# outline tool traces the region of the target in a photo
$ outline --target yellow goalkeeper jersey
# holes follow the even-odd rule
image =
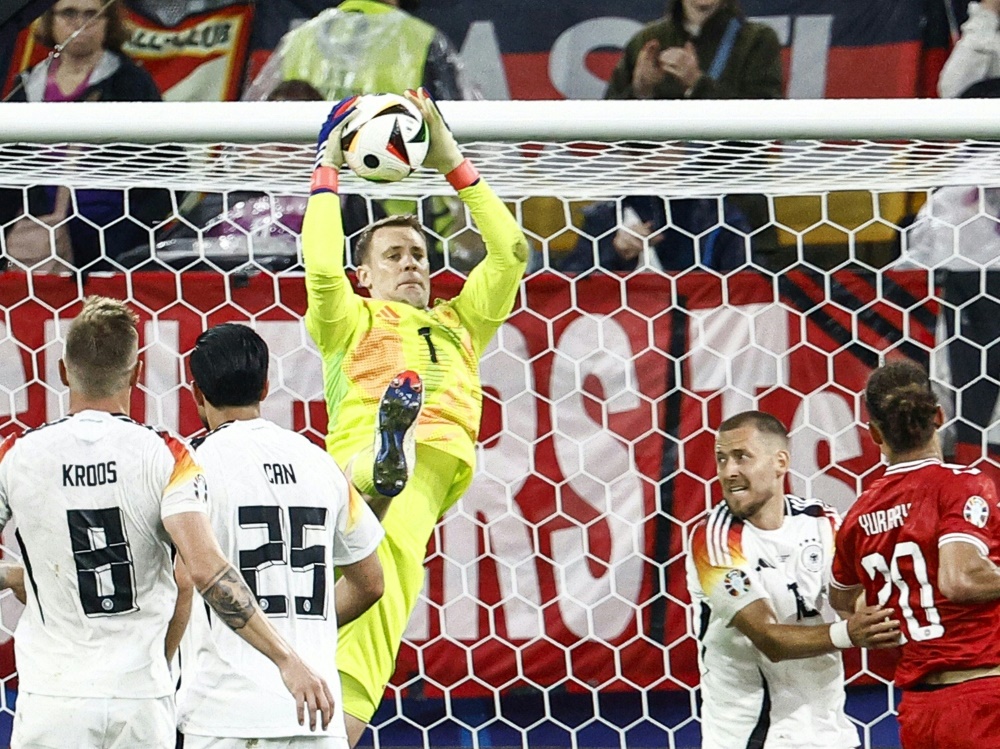
[[[481,232],[488,252],[485,259],[470,273],[460,293],[450,301],[437,300],[430,309],[419,309],[404,303],[374,300],[356,295],[344,270],[344,240],[339,197],[331,192],[310,196],[304,221],[302,239],[308,307],[304,324],[321,352],[329,423],[326,441],[328,450],[343,467],[374,439],[379,400],[395,374],[414,369],[424,383],[424,402],[416,428],[416,442],[457,457],[464,467],[438,512],[439,516],[455,502],[471,479],[475,464],[475,446],[482,410],[482,391],[477,364],[490,339],[511,312],[527,260],[527,241],[513,216],[484,180],[459,192]]]

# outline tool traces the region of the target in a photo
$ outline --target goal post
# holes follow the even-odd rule
[[[723,418],[751,406],[773,412],[791,429],[791,492],[823,499],[843,512],[880,469],[880,453],[868,438],[862,393],[868,373],[886,358],[908,357],[930,367],[948,410],[947,451],[954,458],[995,470],[1000,436],[993,417],[1000,391],[1000,355],[992,354],[999,319],[1000,101],[440,102],[442,112],[465,150],[524,225],[533,258],[512,314],[483,357],[484,412],[475,480],[463,499],[439,524],[429,549],[427,582],[375,727],[375,745],[435,747],[697,747],[697,625],[685,588],[685,537],[695,520],[718,499],[713,433]],[[108,103],[0,106],[0,236],[7,269],[0,273],[0,435],[60,418],[68,404],[56,372],[66,326],[89,293],[126,298],[137,311],[144,373],[133,407],[136,418],[191,436],[201,429],[186,384],[185,355],[205,326],[232,320],[251,323],[271,347],[271,389],[263,414],[321,443],[327,425],[319,357],[301,323],[305,308],[299,235],[318,130],[329,103]],[[441,175],[422,170],[400,183],[375,185],[344,174],[342,199],[349,240],[371,219],[404,203],[421,215],[434,251],[434,297],[454,296],[481,249],[478,234]],[[848,653],[848,709],[867,749],[896,746],[891,666],[884,658]],[[19,611],[10,594],[0,594],[0,672],[9,706],[17,685],[9,639]],[[713,263],[723,249],[744,248],[743,261]],[[673,268],[671,252],[688,254],[689,264]],[[8,533],[3,554],[17,555]]]

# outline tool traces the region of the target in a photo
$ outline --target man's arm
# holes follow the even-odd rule
[[[938,583],[941,594],[954,603],[980,603],[1000,599],[1000,568],[984,555],[975,544],[962,541],[952,541],[941,546],[939,550]]]
[[[997,68],[1000,63],[1000,0],[983,0],[978,3],[969,3],[969,16],[961,30],[961,37],[955,45],[941,71],[938,83],[938,93],[943,98],[957,98],[974,83],[997,75]]]
[[[486,259],[472,271],[454,303],[454,309],[473,337],[477,352],[481,355],[493,334],[509,315],[527,264],[528,244],[523,232],[511,213],[480,176],[475,167],[464,157],[433,100],[424,91],[407,93],[406,97],[421,111],[429,131],[429,148],[424,164],[444,175],[470,210],[473,220],[483,237],[487,252]]]
[[[207,515],[200,512],[181,512],[163,519],[163,523],[188,571],[193,584],[205,601],[226,624],[248,643],[277,665],[286,686],[296,700],[299,724],[304,726],[306,711],[310,730],[315,727],[316,711],[320,712],[323,729],[327,727],[333,715],[333,698],[326,683],[309,668],[278,634],[260,610],[254,596],[240,574],[224,556],[215,539]]]
[[[0,590],[7,589],[11,590],[15,596],[22,604],[26,604],[26,591],[24,583],[24,569],[20,564],[12,563],[2,563],[0,566]]]
[[[384,588],[383,570],[377,553],[373,552],[358,562],[339,567],[342,575],[335,585],[335,607],[338,626],[342,626],[355,619],[367,610],[381,598]]]
[[[172,661],[189,622],[192,608],[194,585],[182,559],[178,556],[175,561],[174,575],[178,590],[174,613],[168,626],[165,644],[165,653],[168,661]]]
[[[855,646],[873,649],[897,647],[900,639],[899,622],[890,618],[893,611],[879,607],[865,607],[853,614],[846,622],[846,631],[849,641],[843,639],[844,622],[823,626],[807,626],[779,624],[770,602],[765,599],[759,599],[742,608],[732,620],[731,624],[750,639],[754,646],[773,662],[812,657],[847,647]]]
[[[863,586],[855,586],[848,588],[843,588],[832,586],[830,588],[830,603],[832,607],[842,618],[847,619],[858,610],[859,604],[862,600],[861,595],[863,591]]]
[[[353,104],[352,99],[337,104],[320,133],[318,162],[312,176],[311,191],[303,221],[302,245],[307,297],[306,327],[321,353],[340,350],[357,325],[363,303],[354,292],[344,268],[345,246],[340,201],[338,193],[338,171],[343,162],[340,144],[342,131]]]

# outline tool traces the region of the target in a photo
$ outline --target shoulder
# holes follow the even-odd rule
[[[839,527],[841,520],[840,515],[836,509],[819,499],[807,499],[792,495],[786,495],[791,516],[805,516],[828,521],[834,529]]]
[[[780,43],[777,34],[773,28],[766,24],[750,21],[745,21],[740,34],[748,40],[756,43],[767,44],[776,48],[780,47]]]
[[[0,464],[6,455],[10,452],[14,445],[22,434],[18,431],[11,434],[4,438],[0,443]]]
[[[711,510],[708,515],[696,524],[690,536],[690,551],[696,560],[702,559],[712,566],[721,567],[731,566],[741,561],[743,554],[743,537],[744,523],[732,514],[724,501]]]
[[[109,82],[113,82],[117,94],[132,100],[141,101],[161,101],[161,93],[152,75],[143,67],[124,54],[120,53],[114,53],[118,59],[119,64],[118,69],[109,77]]]

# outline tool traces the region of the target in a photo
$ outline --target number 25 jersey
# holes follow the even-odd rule
[[[977,470],[929,459],[893,465],[861,495],[846,516],[838,535],[831,584],[842,589],[863,585],[867,602],[887,605],[896,611],[908,642],[903,645],[894,683],[905,690],[930,672],[1000,665],[1000,602],[955,604],[942,595],[938,586],[939,549],[948,543],[963,542],[974,545],[983,555],[1000,563],[1000,511],[994,482]]]
[[[187,446],[174,437],[134,422],[126,416],[87,410],[0,443],[0,527],[13,519],[25,569],[28,604],[15,631],[15,652],[21,689],[46,696],[118,698],[160,698],[175,691],[164,653],[166,631],[176,600],[170,540],[161,519],[184,512],[206,512],[204,479]]]
[[[182,680],[178,700],[178,726],[183,733],[204,736],[253,739],[320,734],[341,739],[341,747],[347,748],[336,655],[338,632],[334,588],[334,567],[357,563],[374,552],[385,532],[329,454],[300,435],[261,418],[229,422],[195,442],[197,459],[204,468],[209,490],[209,517],[224,554],[241,573],[271,624],[312,669],[326,680],[333,694],[335,714],[327,730],[314,733],[297,722],[295,701],[285,688],[279,670],[272,662],[241,639],[200,602],[193,606],[190,623],[181,645]]]

